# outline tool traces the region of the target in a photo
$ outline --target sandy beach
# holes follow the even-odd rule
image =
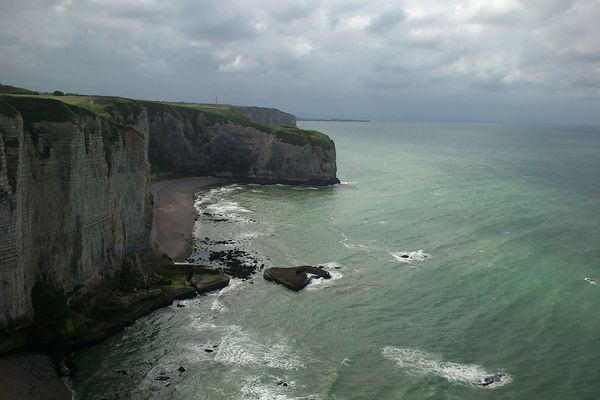
[[[154,217],[151,237],[153,242],[157,245],[161,253],[165,253],[174,260],[179,261],[185,260],[191,252],[191,242],[196,213],[194,206],[195,194],[203,188],[225,182],[225,180],[211,177],[192,177],[187,178],[159,181],[151,184],[151,191],[154,197]]]

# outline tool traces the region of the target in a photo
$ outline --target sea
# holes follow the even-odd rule
[[[195,223],[195,238],[211,238],[209,244],[198,244],[191,259],[205,262],[210,250],[243,249],[267,267],[322,266],[332,274],[331,280],[314,280],[304,291],[294,292],[263,279],[261,270],[250,280],[233,279],[228,288],[158,310],[104,342],[76,353],[73,385],[80,399],[231,399],[282,400],[295,399],[334,400],[357,399],[600,399],[600,128],[589,127],[466,123],[380,122],[367,123],[329,122],[300,122],[299,127],[326,132],[336,142],[339,185],[327,187],[231,184],[198,193],[196,210],[220,216],[227,221]]]

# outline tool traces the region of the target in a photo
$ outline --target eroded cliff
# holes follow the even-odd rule
[[[94,289],[118,273],[128,253],[153,253],[149,235],[152,217],[151,197],[148,190],[151,177],[160,176],[212,175],[263,182],[282,182],[300,184],[331,184],[336,182],[335,147],[328,137],[318,132],[300,130],[292,126],[276,127],[258,124],[231,108],[183,104],[170,104],[114,98],[76,96],[60,98],[1,96],[0,104],[0,333],[27,326],[35,319],[32,291],[37,283],[44,283],[69,301]]]

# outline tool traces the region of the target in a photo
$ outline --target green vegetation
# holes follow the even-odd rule
[[[201,111],[209,117],[213,119],[209,122],[215,123],[234,122],[246,126],[250,126],[263,132],[275,135],[283,142],[295,145],[302,146],[308,144],[321,147],[329,150],[334,148],[334,143],[328,136],[320,132],[312,130],[304,130],[296,127],[288,126],[277,127],[254,123],[242,113],[228,106],[214,105],[191,103],[165,103],[176,107],[185,108]]]
[[[334,142],[326,135],[320,132],[313,130],[304,130],[296,127],[288,126],[283,126],[281,127],[273,127],[271,132],[275,135],[282,141],[288,143],[300,146],[308,144],[321,147],[327,150],[332,150],[334,147]]]
[[[6,85],[0,84],[0,93],[13,94],[25,94],[36,95],[39,93],[38,92],[10,85]]]
[[[131,116],[136,117],[146,108],[150,114],[161,112],[166,112],[176,117],[186,116],[194,120],[199,111],[208,127],[226,123],[233,123],[254,128],[260,131],[274,135],[283,142],[301,146],[308,144],[321,147],[325,149],[333,149],[334,144],[327,136],[317,131],[309,131],[290,126],[276,127],[256,123],[237,110],[229,106],[193,103],[156,102],[114,97],[75,95],[7,95],[0,97],[0,114],[14,116],[15,109],[19,111],[28,127],[34,122],[43,121],[62,122],[72,120],[75,115],[97,115],[113,123],[120,125],[127,122],[120,119]],[[205,140],[207,132],[200,127],[200,134],[199,140]],[[32,97],[40,101],[31,101]]]
[[[8,117],[12,118],[16,117],[17,113],[18,113],[17,110],[4,100],[0,97],[0,115],[8,116]]]

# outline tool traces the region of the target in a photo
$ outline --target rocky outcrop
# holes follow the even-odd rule
[[[273,127],[231,119],[190,108],[176,108],[165,105],[153,103],[148,106],[150,144],[149,155],[153,173],[157,176],[179,174],[210,175],[266,183],[279,183],[325,185],[337,183],[335,145],[328,137],[318,132],[305,131],[292,127]]]
[[[260,124],[276,126],[289,126],[296,127],[296,118],[293,114],[286,113],[276,109],[270,108],[258,107],[236,106],[232,106],[235,110],[240,112],[243,114],[253,122]]]
[[[61,96],[59,100],[40,97],[0,96],[0,334],[30,325],[35,319],[31,290],[38,284],[48,286],[69,304],[88,295],[112,278],[127,276],[138,286],[142,278],[134,267],[136,262],[124,263],[126,256],[134,252],[143,256],[153,253],[150,237],[152,218],[152,202],[149,187],[151,177],[170,175],[212,175],[252,181],[303,184],[330,184],[336,182],[335,148],[333,142],[323,134],[291,127],[274,127],[258,124],[230,108],[219,108],[196,105],[177,105],[112,98],[75,96]]]
[[[263,276],[266,280],[280,284],[294,291],[299,291],[305,288],[310,283],[314,276],[319,278],[330,279],[331,277],[330,273],[321,267],[307,266],[298,266],[300,267],[284,268],[267,268],[264,272]]]

